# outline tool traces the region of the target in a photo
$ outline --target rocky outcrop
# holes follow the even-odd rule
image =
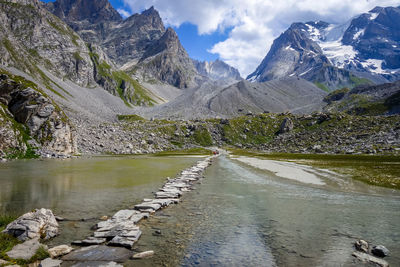
[[[54,237],[58,235],[58,224],[51,210],[45,209],[37,209],[32,212],[27,213],[23,215],[16,220],[9,224],[3,232],[14,236],[22,241],[40,239],[46,240]]]
[[[3,141],[2,145],[12,148],[22,144],[17,139],[11,137],[25,134],[33,138],[31,145],[37,147],[44,153],[67,155],[76,154],[77,150],[75,139],[75,133],[71,126],[67,117],[51,99],[38,88],[36,84],[27,81],[20,77],[4,74],[0,74],[0,100],[3,112],[6,107],[10,115],[9,119],[11,122],[6,122],[1,128],[1,132],[11,133],[9,139]],[[26,150],[26,145],[18,149],[23,151]],[[26,84],[15,81],[15,79],[19,79]],[[18,129],[27,129],[26,133]],[[18,128],[15,124],[20,125]],[[15,120],[13,125],[12,120]]]
[[[181,44],[176,33],[172,28],[168,28],[161,38],[154,43],[144,54],[136,67],[149,79],[154,78],[165,82],[179,88],[185,88],[192,87],[196,84],[194,79],[197,73],[193,64],[186,51]]]
[[[193,60],[194,66],[195,64],[196,69],[199,74],[207,77],[213,80],[217,80],[230,79],[239,81],[242,80],[239,71],[235,68],[218,59],[218,60],[210,62],[204,61],[202,62],[197,60]]]
[[[31,75],[39,80],[48,87],[53,86],[51,79],[41,70],[44,69],[59,77],[66,78],[82,86],[94,85],[93,74],[93,66],[89,56],[89,52],[84,42],[75,32],[59,19],[42,7],[41,1],[35,0],[19,1],[1,1],[0,6],[0,59],[2,65],[14,67]],[[63,94],[61,89],[54,85],[56,91],[59,90],[58,94]]]
[[[158,80],[180,88],[192,87],[196,85],[195,81],[197,73],[191,60],[182,46],[174,30],[170,28],[165,30],[163,22],[158,12],[152,7],[144,11],[140,14],[135,14],[124,20],[115,14],[118,12],[114,10],[107,0],[97,1],[92,9],[88,9],[87,1],[73,0],[59,0],[54,3],[46,4],[47,8],[79,33],[86,42],[97,45],[102,48],[110,59],[114,62],[116,66],[136,77],[147,80]]]
[[[400,114],[400,82],[395,82],[393,83],[389,83],[372,86],[358,86],[350,90],[346,88],[334,91],[323,100],[329,104],[324,109],[330,112],[346,112],[350,114],[365,115],[383,115]]]

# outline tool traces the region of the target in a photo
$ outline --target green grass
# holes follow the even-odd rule
[[[28,260],[16,259],[12,259],[8,257],[6,253],[12,249],[16,245],[22,243],[18,239],[8,234],[1,233],[9,223],[13,221],[18,218],[18,216],[10,215],[0,215],[0,258],[10,262],[13,264],[17,264],[23,266],[48,258],[50,255],[44,247],[40,247],[32,258]]]
[[[361,78],[356,76],[352,74],[350,74],[350,80],[353,85],[353,87],[355,87],[361,85],[373,85],[374,83],[369,80],[365,78]]]
[[[203,128],[197,129],[196,129],[193,135],[194,141],[198,144],[205,147],[211,146],[213,145],[213,141],[211,136],[207,128]]]
[[[322,90],[326,92],[330,92],[331,90],[325,85],[319,82],[314,82],[315,85]]]
[[[341,174],[347,175],[354,179],[371,185],[395,189],[400,190],[400,156],[378,155],[338,155],[316,154],[296,154],[278,153],[268,154],[245,150],[227,148],[233,155],[253,156],[276,160],[289,160],[319,168],[328,169]]]
[[[118,115],[117,117],[119,121],[133,122],[134,121],[144,121],[146,120],[142,117],[138,115],[132,114],[134,115]]]
[[[179,150],[169,151],[165,151],[154,154],[154,156],[160,157],[165,156],[187,155],[212,155],[212,151],[204,148],[193,148],[189,149]]]

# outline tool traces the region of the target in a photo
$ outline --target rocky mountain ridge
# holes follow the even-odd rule
[[[242,78],[239,72],[236,68],[232,67],[224,62],[218,59],[215,61],[207,62],[209,61],[202,61],[194,60],[193,58],[193,62],[199,74],[207,77],[213,80],[232,79],[237,81],[242,80]]]
[[[290,76],[297,76],[315,83],[325,90],[337,89],[345,86],[352,87],[367,83],[380,83],[394,81],[400,78],[399,44],[400,40],[399,36],[400,8],[396,7],[377,7],[369,12],[356,17],[346,24],[340,25],[334,25],[321,21],[302,23],[293,23],[288,30],[275,40],[269,52],[255,72],[247,76],[248,80],[260,82]]]
[[[182,89],[195,86],[197,73],[186,51],[182,46],[177,35],[172,28],[165,29],[163,22],[158,12],[152,7],[139,14],[135,14],[124,20],[119,15],[107,0],[95,1],[91,9],[90,1],[72,0],[57,0],[56,2],[47,4],[47,9],[62,19],[70,26],[87,42],[101,47],[113,63],[131,76],[148,81],[153,79],[158,80]]]

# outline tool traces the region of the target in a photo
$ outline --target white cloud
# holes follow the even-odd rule
[[[122,9],[117,9],[117,10],[123,18],[126,18],[132,15],[131,14],[129,11]]]
[[[177,26],[185,22],[189,22],[198,26],[199,34],[210,34],[216,31],[228,28],[231,29],[229,36],[225,41],[215,44],[210,51],[219,55],[221,59],[239,69],[244,77],[254,70],[265,56],[274,39],[293,22],[315,20],[322,20],[333,23],[341,23],[360,13],[366,12],[376,6],[400,5],[400,0],[339,0],[271,0],[199,0],[195,1],[181,0],[124,0],[125,4],[130,7],[133,12],[139,12],[146,8],[153,6],[157,9],[166,24]]]

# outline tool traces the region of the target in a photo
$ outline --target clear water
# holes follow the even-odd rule
[[[206,177],[194,192],[184,196],[182,203],[175,207],[167,209],[141,224],[144,234],[136,249],[142,251],[152,249],[157,254],[154,258],[142,261],[140,265],[149,266],[271,266],[360,266],[359,262],[355,261],[351,255],[354,241],[361,237],[375,244],[384,244],[391,252],[391,256],[387,259],[392,266],[400,266],[400,194],[395,191],[369,187],[367,191],[364,185],[356,183],[343,189],[342,184],[352,183],[348,181],[339,181],[337,177],[328,178],[327,173],[320,177],[328,183],[324,186],[312,186],[277,177],[270,173],[259,170],[225,157],[221,157],[206,171]],[[162,236],[153,235],[155,230],[161,230]],[[127,264],[134,266],[138,262],[131,262]]]
[[[72,220],[61,223],[62,234],[50,243],[62,243],[82,239],[93,232],[90,228],[104,215],[111,216],[120,209],[130,208],[144,198],[152,196],[152,192],[162,186],[166,178],[176,176],[181,170],[194,164],[199,159],[187,157],[153,157],[140,156],[136,157],[102,157],[61,160],[36,160],[16,161],[0,164],[0,213],[22,214],[36,208],[51,208],[56,215]]]
[[[322,186],[315,186],[277,177],[270,172],[257,169],[223,155],[207,170],[201,184],[196,185],[196,190],[185,194],[180,204],[163,210],[140,224],[143,235],[133,250],[138,251],[155,250],[155,256],[150,259],[126,262],[125,266],[360,266],[351,256],[353,242],[360,237],[374,244],[384,244],[392,253],[386,260],[393,266],[400,266],[400,192],[377,188],[350,181],[327,172],[319,177],[327,183]],[[76,239],[81,239],[92,232],[90,228],[101,215],[111,215],[119,209],[131,207],[143,198],[148,197],[163,183],[166,176],[173,176],[199,159],[192,158],[154,158],[150,157],[122,158],[99,158],[62,161],[18,161],[0,165],[0,210],[24,212],[35,207],[50,207],[60,216],[78,220],[62,223],[62,235],[54,240],[51,244],[60,244]],[[81,223],[80,218],[90,219]],[[161,230],[161,235],[156,234],[155,230]]]

